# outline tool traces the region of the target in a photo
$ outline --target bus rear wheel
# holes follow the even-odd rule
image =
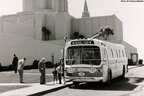
[[[121,76],[122,79],[126,78],[125,77],[125,67],[123,67],[123,72]]]

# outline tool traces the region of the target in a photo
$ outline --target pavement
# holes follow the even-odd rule
[[[10,83],[4,83],[0,84],[1,85],[7,86],[12,85],[10,86],[15,86],[19,85],[20,86],[25,85],[26,86],[27,85],[31,87],[22,88],[18,89],[5,92],[1,93],[0,96],[40,96],[45,94],[51,92],[61,89],[67,87],[73,83],[69,82],[65,84],[64,83],[60,84],[53,84],[53,82],[49,82],[47,83],[42,85],[38,83],[30,84],[12,83],[8,84]]]
[[[23,85],[27,85],[30,87],[22,88],[18,89],[5,92],[1,93],[0,92],[0,96],[40,96],[45,94],[51,92],[62,89],[63,88],[70,86],[72,83],[73,82],[67,82],[65,85],[63,81],[62,84],[53,84],[53,82],[49,82],[47,83],[42,85],[38,83],[27,84],[25,83],[1,83],[0,86],[4,85],[5,86],[10,86],[8,85],[13,86],[18,85],[22,86]],[[133,69],[131,68],[139,67],[137,65],[135,66],[128,66],[128,69]]]

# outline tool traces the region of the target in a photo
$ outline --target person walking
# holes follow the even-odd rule
[[[61,85],[61,68],[60,63],[56,69],[58,74],[59,85],[60,83]]]
[[[24,58],[18,61],[18,66],[17,71],[18,69],[20,79],[20,83],[24,83],[23,80],[23,72],[24,66],[26,59],[27,58]]]
[[[12,65],[14,69],[14,73],[17,73],[18,59],[16,55],[17,54],[14,54],[13,61],[12,60]]]
[[[45,84],[45,67],[46,69],[45,62],[45,58],[43,58],[39,61],[38,65],[39,71],[41,75],[40,76],[40,84]]]

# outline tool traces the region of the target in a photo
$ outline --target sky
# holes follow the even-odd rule
[[[89,11],[91,17],[101,16],[110,15],[114,15],[114,14],[122,21],[123,25],[123,31],[124,41],[125,41],[134,46],[137,48],[139,56],[139,59],[144,59],[144,46],[142,42],[144,42],[144,13],[143,8],[144,10],[144,0],[87,0],[87,3]],[[0,16],[4,15],[15,14],[18,12],[22,12],[22,0],[0,0]],[[68,0],[69,12],[69,14],[77,18],[80,18],[82,14],[84,6],[84,0]],[[134,2],[127,2],[128,1],[136,1]],[[136,2],[138,1],[143,1],[143,2]],[[124,1],[126,2],[122,2],[123,1]]]

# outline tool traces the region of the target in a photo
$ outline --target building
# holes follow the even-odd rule
[[[35,60],[39,60],[43,57],[45,57],[47,61],[54,61],[54,64],[55,63],[59,62],[59,58],[61,57],[60,51],[64,46],[64,38],[66,34],[68,39],[71,39],[72,35],[74,32],[78,32],[88,38],[92,36],[93,34],[97,33],[100,28],[110,27],[110,28],[114,29],[114,35],[110,37],[109,41],[111,42],[124,44],[127,48],[129,58],[134,58],[132,54],[137,54],[137,49],[124,41],[123,42],[122,22],[114,15],[108,16],[94,17],[90,17],[86,0],[85,1],[84,5],[84,10],[82,14],[82,18],[75,18],[69,15],[68,10],[68,4],[67,0],[23,0],[23,12],[18,12],[17,14],[9,15],[5,15],[1,17],[0,18],[0,47],[1,45],[0,52],[0,62],[4,65],[10,65],[13,57],[13,53],[18,55],[19,59],[25,57],[27,58],[27,64],[30,65]],[[46,39],[46,35],[44,31],[42,31],[43,26],[44,27],[51,32],[48,35],[49,39]]]

